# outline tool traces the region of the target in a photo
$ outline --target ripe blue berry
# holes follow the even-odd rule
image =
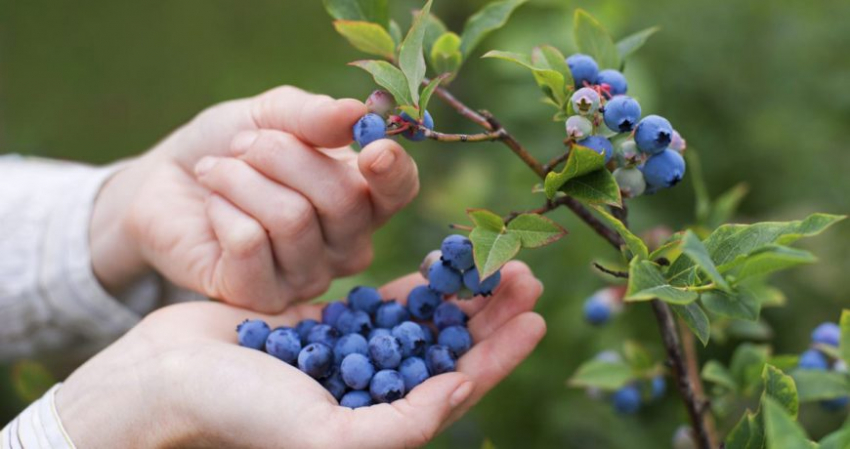
[[[678,152],[668,149],[658,154],[651,156],[642,167],[642,171],[646,182],[648,186],[657,189],[662,189],[671,187],[677,184],[682,180],[685,173],[685,162],[682,156]]]
[[[390,329],[384,328],[374,328],[369,334],[367,340],[367,342],[372,340],[375,337],[379,335],[384,335],[391,336],[392,334]]]
[[[427,324],[420,323],[420,325],[426,345],[426,347],[435,344],[435,339],[434,334],[431,328]]]
[[[586,118],[579,115],[573,115],[568,118],[565,123],[567,136],[575,140],[581,140],[591,135],[593,130],[593,124]]]
[[[411,357],[402,361],[398,369],[403,379],[406,391],[411,391],[416,386],[428,379],[430,376],[425,361],[418,357]]]
[[[331,375],[330,375],[321,381],[322,386],[338,401],[341,399],[347,390],[347,386],[344,382],[338,369],[334,369]]]
[[[569,56],[566,60],[575,83],[575,87],[578,88],[585,86],[585,83],[590,84],[596,84],[599,73],[598,65],[594,59],[587,55],[577,53]]]
[[[572,104],[573,110],[576,113],[585,116],[590,116],[594,114],[598,111],[600,102],[600,97],[596,90],[589,88],[582,88],[574,92],[570,100]]]
[[[625,197],[630,198],[638,197],[646,191],[646,183],[643,172],[634,167],[622,167],[615,170],[613,175],[621,191]]]
[[[402,322],[409,320],[410,314],[404,306],[393,300],[385,302],[377,309],[374,323],[376,327],[390,329]]]
[[[464,285],[476,295],[486,296],[490,296],[495,289],[499,285],[501,278],[501,272],[497,271],[482,282],[480,281],[478,269],[473,267],[473,269],[466,271],[463,276]]]
[[[673,129],[669,121],[664,118],[657,115],[650,115],[640,120],[635,129],[634,140],[639,150],[645,153],[652,154],[656,154],[662,152],[671,144],[673,133]]]
[[[452,326],[444,328],[439,334],[438,339],[438,344],[447,347],[455,357],[459,358],[471,348],[472,344],[472,338],[468,330],[462,326]]]
[[[841,334],[840,328],[836,323],[826,322],[821,324],[812,332],[811,337],[812,343],[817,344],[822,344],[834,346],[839,346]]]
[[[434,325],[440,330],[452,326],[465,326],[468,318],[464,312],[456,305],[450,302],[444,302],[434,311],[433,321]]]
[[[415,128],[411,128],[402,133],[403,136],[409,140],[414,141],[421,141],[427,138],[423,132]],[[432,117],[426,109],[421,125],[430,130],[434,130],[434,122]],[[406,113],[402,112],[401,118],[408,123],[416,123],[418,122]]]
[[[352,310],[357,310],[365,312],[370,315],[375,313],[377,309],[382,303],[382,299],[380,293],[375,288],[359,286],[352,289],[349,293],[347,298],[349,306]]]
[[[405,393],[404,381],[401,375],[395,370],[386,369],[380,371],[375,374],[370,383],[369,388],[372,399],[376,402],[381,403],[390,403],[403,397]]]
[[[433,290],[445,295],[451,295],[456,293],[462,288],[462,276],[461,272],[451,266],[450,262],[442,261],[433,264],[430,269],[428,278],[429,282],[429,287]]]
[[[631,385],[622,388],[614,393],[612,397],[614,407],[616,411],[622,414],[634,414],[641,408],[641,394],[637,387]]]
[[[337,329],[326,324],[317,324],[308,332],[307,342],[311,344],[314,343],[322,343],[332,349],[341,335]]]
[[[440,345],[433,345],[426,350],[425,359],[426,365],[432,376],[455,371],[456,367],[456,362],[451,352],[447,347]]]
[[[641,108],[638,102],[632,98],[624,95],[620,95],[612,98],[605,106],[603,117],[606,126],[613,131],[621,133],[629,132],[633,130],[641,116]]]
[[[346,304],[340,301],[336,301],[327,304],[322,311],[322,323],[335,327],[339,318],[348,308]]]
[[[430,289],[428,286],[422,285],[412,289],[408,296],[407,303],[408,310],[413,317],[419,320],[429,320],[433,315],[434,311],[441,302],[442,298],[440,294]]]
[[[340,366],[340,373],[345,384],[353,389],[359,390],[367,388],[375,372],[374,367],[368,357],[358,353],[348,355],[344,358]]]
[[[361,390],[354,391],[351,391],[345,394],[340,401],[341,406],[354,409],[362,407],[366,407],[372,405],[372,398],[368,391]]]
[[[607,84],[609,88],[608,91],[609,97],[613,97],[617,95],[621,95],[627,93],[628,85],[625,76],[619,71],[611,69],[607,69],[599,72],[596,82],[598,85]]]
[[[337,321],[336,328],[343,334],[347,334],[358,333],[362,335],[368,335],[372,328],[372,324],[371,319],[368,313],[359,310],[355,311],[347,310],[342,313]]]
[[[356,122],[352,130],[354,139],[362,148],[375,141],[386,137],[386,123],[383,117],[377,114],[372,113],[368,113]]]
[[[596,135],[595,136],[591,136],[577,142],[577,144],[593,150],[600,154],[604,155],[606,164],[613,157],[613,146],[610,141],[610,140],[602,136]]]
[[[400,342],[394,337],[390,335],[378,335],[369,341],[369,355],[373,363],[380,369],[396,368],[400,363],[402,359],[402,350]]]
[[[236,327],[239,345],[254,349],[262,350],[265,346],[266,341],[271,331],[267,323],[261,320],[247,320],[247,319]]]
[[[368,355],[368,342],[365,337],[359,334],[352,333],[343,336],[339,339],[334,347],[334,355],[335,363],[339,364],[348,355],[356,353]]]
[[[830,367],[827,358],[819,351],[814,349],[810,349],[801,354],[798,363],[799,368],[811,370],[826,370]]]
[[[609,304],[604,301],[597,295],[593,295],[587,299],[584,305],[584,315],[585,319],[589,324],[596,325],[602,325],[607,323],[610,319],[612,315],[612,311]]]
[[[331,349],[327,345],[320,343],[311,343],[302,349],[298,357],[298,368],[302,371],[314,378],[320,379],[330,375],[333,367],[333,354]]]
[[[415,322],[409,321],[405,321],[396,326],[392,330],[392,335],[398,340],[401,345],[403,358],[419,355],[425,350],[425,341],[421,326]]]
[[[301,340],[299,335],[294,329],[286,327],[281,327],[272,331],[267,338],[265,345],[265,349],[267,353],[289,364],[295,364],[298,356],[301,350]]]
[[[316,320],[310,319],[306,319],[301,321],[296,325],[295,330],[298,334],[301,340],[302,346],[307,344],[307,339],[310,331],[315,325],[319,324]]]
[[[442,260],[442,254],[440,250],[433,250],[427,254],[420,265],[419,271],[423,278],[427,279],[429,274],[430,269],[432,265]]]
[[[461,271],[471,269],[474,265],[472,242],[465,236],[455,234],[449,236],[443,240],[441,247],[442,259],[448,262],[454,268]]]
[[[666,380],[663,376],[659,375],[653,378],[651,382],[652,390],[651,396],[653,400],[659,399],[663,396],[666,391]]]
[[[366,100],[365,104],[369,112],[382,116],[386,116],[395,106],[394,98],[387,92],[383,90],[374,90]]]

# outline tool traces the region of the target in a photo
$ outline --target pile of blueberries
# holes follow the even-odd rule
[[[345,407],[355,408],[394,401],[403,397],[416,386],[430,377],[455,370],[457,360],[472,347],[473,340],[466,326],[468,316],[453,302],[444,300],[451,296],[458,295],[465,289],[472,295],[490,295],[499,283],[501,276],[499,272],[481,282],[473,262],[472,244],[465,236],[451,235],[442,242],[441,250],[429,253],[421,268],[430,283],[413,288],[409,293],[406,306],[394,300],[385,300],[375,288],[357,287],[350,291],[345,302],[331,302],[322,310],[321,322],[307,318],[293,327],[279,327],[272,330],[263,320],[247,320],[237,326],[239,345],[263,351],[299,369],[315,379]]]
[[[840,327],[836,324],[831,322],[825,322],[816,327],[811,336],[811,343],[812,347],[801,354],[798,363],[798,368],[806,370],[812,370],[833,371],[847,374],[848,370],[847,364],[841,360],[833,359],[825,352],[820,349],[822,346],[838,348],[841,335]],[[829,400],[820,401],[820,406],[829,411],[840,411],[846,408],[850,402],[850,395]]]
[[[656,401],[662,398],[666,391],[666,379],[662,374],[658,374],[647,380],[636,380],[624,386],[610,394],[610,400],[615,411],[621,414],[628,415],[637,413],[643,405]],[[622,363],[622,359],[618,352],[612,351],[603,351],[594,358],[597,360],[612,363]],[[595,399],[603,399],[606,397],[601,390],[594,388],[588,388],[587,392],[589,396]]]
[[[609,287],[598,290],[585,300],[583,311],[585,320],[590,324],[597,326],[601,326],[606,324],[615,316],[621,313],[623,309],[623,298],[625,291],[625,287],[620,286]]]
[[[388,92],[381,90],[375,90],[366,101],[366,105],[369,112],[358,120],[352,128],[354,139],[362,148],[370,143],[388,136],[388,132],[399,134],[412,141],[420,141],[425,139],[426,135],[418,126],[422,126],[430,130],[434,130],[434,122],[430,113],[426,109],[422,120],[416,120],[405,112],[398,115],[390,115],[395,108],[395,103],[392,97]]]

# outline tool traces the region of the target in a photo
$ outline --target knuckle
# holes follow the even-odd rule
[[[319,296],[327,291],[330,286],[332,278],[328,273],[323,272],[319,273],[314,273],[301,288],[298,289],[298,296],[300,300],[309,300]]]
[[[289,240],[301,237],[313,230],[315,226],[314,213],[314,209],[311,203],[299,195],[279,202],[270,213],[269,224],[271,234],[273,239],[278,238]]]
[[[347,276],[359,273],[366,270],[372,263],[374,259],[374,249],[369,238],[368,241],[357,249],[348,254],[341,257],[336,267],[337,271],[340,276]]]
[[[267,234],[263,228],[254,222],[243,221],[229,226],[224,237],[224,245],[230,255],[238,259],[250,257],[257,254],[265,246],[267,239]]]

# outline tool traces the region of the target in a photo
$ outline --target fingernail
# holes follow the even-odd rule
[[[246,153],[248,150],[258,138],[259,133],[255,131],[246,131],[237,135],[234,139],[232,143],[232,153],[236,156],[240,156]]]
[[[370,169],[373,173],[381,175],[390,170],[396,160],[396,156],[394,151],[387,149],[380,154],[377,158],[370,166]]]
[[[466,381],[456,389],[450,398],[450,406],[453,408],[457,406],[467,399],[470,395],[472,391],[474,386],[472,381]]]
[[[195,174],[200,177],[205,175],[207,173],[214,167],[218,160],[218,158],[206,156],[197,163],[195,167]]]

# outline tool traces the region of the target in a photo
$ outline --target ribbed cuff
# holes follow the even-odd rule
[[[55,404],[55,393],[60,388],[61,383],[55,385],[44,395],[28,407],[0,432],[0,449],[39,448],[62,449],[75,449],[74,445],[64,428],[57,412]]]

